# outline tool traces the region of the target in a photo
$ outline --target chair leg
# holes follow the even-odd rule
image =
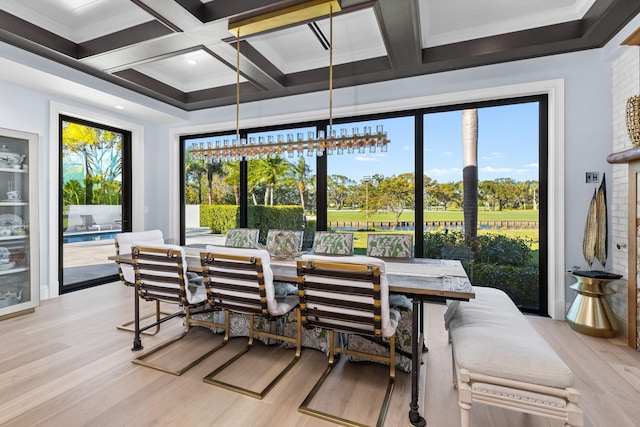
[[[297,324],[297,333],[295,339],[274,334],[254,330],[254,315],[249,316],[249,323],[250,329],[248,342],[246,347],[241,351],[237,353],[223,364],[203,378],[204,382],[259,399],[263,399],[268,393],[291,369],[299,360],[301,353],[301,324],[300,311],[296,308]],[[297,344],[294,357],[285,368],[281,370],[275,378],[260,391],[256,391],[215,379],[215,377],[243,356],[252,348],[253,344],[254,335],[259,335]]]
[[[151,313],[140,318],[141,321],[155,316],[156,324],[154,332],[148,331],[140,332],[143,334],[151,336],[156,335],[160,330],[160,323],[158,323],[162,315],[163,316],[167,316],[173,313],[164,312],[160,310],[160,301],[155,301],[156,306],[155,309],[155,313]],[[121,325],[117,326],[117,329],[131,332],[135,332],[135,328],[132,326],[135,322],[135,320],[131,320]],[[134,298],[138,298],[138,297],[134,292]]]
[[[360,423],[325,412],[308,407],[320,389],[335,365],[335,353],[340,352],[363,355],[363,353],[339,349],[334,348],[334,331],[329,329],[329,337],[330,345],[328,366],[299,407],[297,411],[325,420],[347,426],[366,426]],[[395,344],[393,335],[390,339],[390,354],[389,358],[390,370],[390,375],[384,399],[382,403],[377,422],[375,427],[382,427],[384,423],[390,402],[391,396],[395,386]]]
[[[189,331],[190,321],[190,312],[189,307],[185,307],[185,327],[183,333],[179,336],[164,343],[143,354],[132,361],[135,364],[147,367],[178,376],[182,375],[185,372],[198,364],[220,349],[228,343],[228,332],[224,337],[222,342],[212,349],[206,352],[184,366],[177,369],[171,369],[146,361],[145,359],[172,344],[185,337]],[[193,323],[200,324],[205,324],[216,327],[223,327],[226,325],[227,332],[229,321],[227,316],[225,325],[216,324],[212,322],[203,322],[199,321]]]

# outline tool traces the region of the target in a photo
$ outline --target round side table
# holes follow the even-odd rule
[[[600,271],[576,271],[572,274],[577,282],[570,286],[578,293],[566,315],[566,319],[572,329],[580,333],[596,337],[607,338],[616,336],[618,329],[617,320],[606,297],[616,292],[607,287],[608,283],[620,279],[621,275]]]

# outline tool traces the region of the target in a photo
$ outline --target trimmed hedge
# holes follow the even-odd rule
[[[237,228],[240,219],[239,216],[239,207],[235,205],[200,205],[200,227],[207,227],[215,234],[224,234],[231,228]]]
[[[264,244],[266,241],[266,236],[269,229],[304,230],[303,208],[299,206],[258,206],[248,206],[248,228],[258,228],[260,231],[260,242]],[[240,223],[240,217],[239,206],[235,205],[200,205],[200,226],[207,227],[215,234],[224,234],[231,228],[238,228]]]
[[[260,231],[260,237],[259,241],[265,245],[267,233],[269,229],[304,230],[304,221],[303,210],[301,206],[273,206],[253,205],[248,207],[248,228],[258,228]]]

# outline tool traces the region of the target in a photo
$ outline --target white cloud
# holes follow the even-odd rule
[[[356,156],[355,159],[356,161],[367,162],[379,162],[380,160],[375,158],[363,156]]]
[[[532,163],[528,164],[523,165],[528,168],[531,168],[538,169],[539,165],[538,163]]]
[[[435,168],[426,171],[426,175],[432,178],[434,178],[440,176],[453,175],[451,174],[461,175],[462,171],[460,168],[451,168],[445,169],[439,168]]]
[[[515,170],[511,168],[499,168],[489,167],[485,167],[480,169],[480,171],[487,173],[505,173],[512,172]]]
[[[486,156],[483,156],[482,159],[485,160],[490,160],[502,158],[504,157],[503,153],[499,152],[493,152]]]
[[[449,156],[451,156],[455,154],[456,153],[454,153],[450,151],[445,151],[447,152],[443,152],[442,155]]]

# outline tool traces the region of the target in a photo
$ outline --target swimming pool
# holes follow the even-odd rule
[[[74,243],[81,242],[96,241],[114,239],[116,235],[120,233],[119,231],[115,232],[97,232],[75,233],[71,234],[63,235],[63,243]]]

